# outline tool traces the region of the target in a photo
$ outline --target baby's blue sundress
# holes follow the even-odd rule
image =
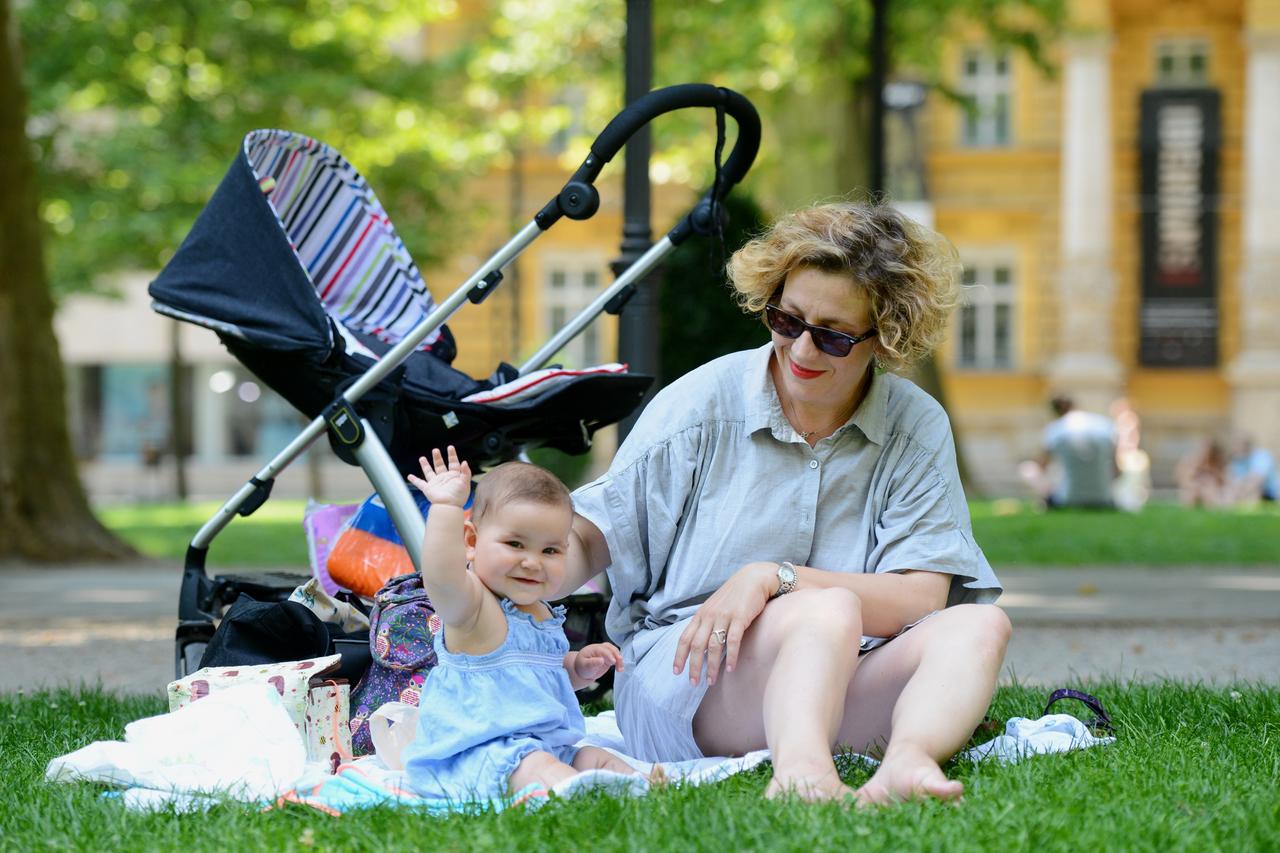
[[[509,778],[525,755],[542,750],[570,764],[585,733],[585,722],[562,660],[570,648],[563,629],[564,607],[551,608],[552,617],[539,622],[506,599],[499,599],[507,621],[507,636],[501,647],[482,655],[455,654],[446,650],[443,628],[433,638],[439,664],[430,671],[421,694],[417,734],[404,753],[404,764],[410,785],[422,796],[460,802],[483,801],[507,796]]]

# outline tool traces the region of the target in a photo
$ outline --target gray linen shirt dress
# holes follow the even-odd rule
[[[938,402],[908,380],[889,373],[876,374],[858,411],[832,435],[810,448],[786,419],[768,370],[772,345],[720,357],[672,383],[654,397],[619,450],[606,474],[574,492],[575,510],[601,529],[613,562],[607,571],[613,592],[606,627],[623,652],[626,666],[617,678],[615,693],[619,724],[631,753],[646,760],[682,760],[701,756],[692,734],[692,721],[707,686],[671,672],[680,632],[697,607],[747,562],[784,560],[834,572],[886,572],[921,569],[953,575],[947,604],[995,602],[1002,588],[973,537],[966,501],[959,480],[949,422]],[[862,637],[862,652],[886,643],[890,638]]]

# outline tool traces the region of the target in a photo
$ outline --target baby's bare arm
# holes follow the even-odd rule
[[[474,625],[480,613],[487,591],[475,576],[466,570],[466,554],[464,542],[465,517],[464,506],[470,494],[471,474],[467,462],[459,462],[455,449],[449,446],[447,464],[439,449],[432,450],[432,460],[421,456],[422,478],[410,475],[409,479],[432,503],[425,523],[421,572],[424,587],[436,612],[446,626],[468,629]]]

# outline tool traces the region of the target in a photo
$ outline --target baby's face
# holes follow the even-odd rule
[[[493,592],[520,606],[558,597],[565,574],[569,534],[573,521],[570,507],[518,501],[491,509],[475,531],[474,543],[467,547],[467,557],[480,580]]]

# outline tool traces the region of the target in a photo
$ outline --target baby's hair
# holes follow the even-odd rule
[[[572,500],[569,490],[554,474],[534,464],[512,461],[497,466],[478,478],[472,513],[472,522],[478,525],[492,507],[518,501],[524,501],[549,506],[564,507],[572,511]]]

